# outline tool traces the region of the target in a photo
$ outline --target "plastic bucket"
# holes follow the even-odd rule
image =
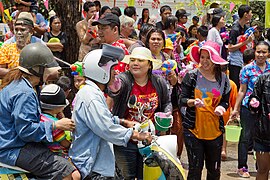
[[[173,116],[172,115],[168,116],[168,117],[163,114],[165,113],[161,113],[157,112],[159,113],[155,113],[154,120],[155,118],[155,126],[156,130],[161,131],[167,131],[172,125],[173,120]]]
[[[225,128],[225,136],[227,141],[234,142],[239,142],[240,135],[241,133],[242,127],[233,125],[226,125]]]

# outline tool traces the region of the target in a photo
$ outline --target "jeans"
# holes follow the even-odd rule
[[[242,106],[241,108],[240,115],[240,120],[242,129],[241,132],[240,139],[238,145],[238,169],[242,168],[244,167],[248,169],[247,162],[248,154],[248,150],[250,142],[251,140],[253,143],[253,138],[254,132],[253,132],[255,124],[256,114],[252,114],[246,107]]]
[[[189,166],[189,170],[187,179],[190,180],[201,180],[201,177],[204,164],[204,159],[205,161],[207,172],[207,180],[219,180],[220,178],[221,151],[223,142],[223,135],[221,135],[215,139],[213,140],[205,140],[199,139],[187,129],[185,129],[184,132],[184,139],[188,157]]]
[[[133,179],[137,178],[137,180],[142,180],[143,178],[143,158],[139,152],[138,149],[137,144],[129,142],[127,145],[127,147],[119,146],[114,145],[114,149],[116,160],[117,165],[120,169],[123,176],[124,176],[125,180],[135,180]]]

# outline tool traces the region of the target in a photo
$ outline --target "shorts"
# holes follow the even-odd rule
[[[75,168],[69,161],[62,157],[55,154],[49,150],[46,146],[41,143],[28,143],[21,149],[18,157],[16,162],[16,166],[20,167],[30,172],[34,175],[39,179],[62,179],[67,176],[71,174],[74,170],[77,170]]]
[[[254,144],[254,150],[257,152],[270,152],[270,146],[267,146],[262,144],[255,141]]]

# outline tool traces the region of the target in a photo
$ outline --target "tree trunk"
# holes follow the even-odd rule
[[[61,19],[62,25],[62,31],[66,33],[68,41],[67,43],[66,52],[66,61],[70,63],[74,63],[78,58],[79,47],[80,45],[78,37],[76,31],[76,23],[80,21],[82,19],[81,14],[81,5],[79,0],[50,0],[50,5],[54,11],[55,11],[57,16]]]

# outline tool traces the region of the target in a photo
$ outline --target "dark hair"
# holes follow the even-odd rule
[[[249,13],[251,11],[251,7],[247,5],[242,5],[238,8],[238,12],[239,18],[242,18],[243,17],[245,13]]]
[[[183,13],[183,9],[178,9],[175,14],[175,16],[176,16],[178,20],[183,17],[187,15],[184,15]]]
[[[269,28],[266,33],[266,40],[267,38],[270,42],[270,28]]]
[[[65,91],[72,89],[71,88],[71,80],[66,76],[61,76],[57,82],[55,83],[58,85]]]
[[[250,61],[255,59],[255,50],[253,49],[246,49],[243,53],[243,60],[244,64],[248,64]]]
[[[175,32],[180,32],[180,33],[182,37],[185,36],[185,32],[183,28],[181,27],[177,27],[175,30]],[[186,38],[187,38],[187,37],[186,36]]]
[[[100,10],[100,16],[105,13],[106,9],[107,10],[111,8],[108,6],[103,6]]]
[[[191,25],[188,30],[189,37],[192,37],[192,34],[191,33],[193,28],[196,28],[197,30],[197,26],[193,25]]]
[[[177,24],[178,20],[175,16],[171,15],[169,16],[165,19],[164,28],[167,29],[171,28],[172,25],[174,28],[175,29],[176,28],[175,25],[176,22]]]
[[[88,12],[90,8],[95,6],[96,5],[92,2],[86,1],[88,2],[85,2],[83,6],[83,10],[86,12]]]
[[[152,24],[144,23],[146,24],[143,24],[140,30],[139,35],[139,40],[143,39],[142,38],[142,36],[148,37],[147,36],[147,35],[150,31],[150,30],[154,28],[155,26]]]
[[[165,36],[162,30],[155,27],[151,30],[150,31],[147,35],[145,44],[148,49],[150,49],[149,45],[149,41],[151,36],[153,33],[157,33],[160,34],[163,40],[163,44],[164,48],[166,44],[165,37]]]
[[[124,15],[131,17],[134,15],[136,15],[136,8],[133,6],[129,6],[125,8],[124,11]]]
[[[256,47],[260,45],[264,45],[268,47],[268,51],[270,54],[270,45],[265,41],[260,41],[256,44],[255,49],[256,51]]]
[[[112,11],[110,12],[118,16],[119,18],[122,14],[122,13],[119,7],[114,7],[110,10]]]
[[[170,6],[166,5],[165,5],[161,7],[160,10],[160,14],[161,14],[167,10],[172,11]]]
[[[208,27],[203,25],[199,27],[197,31],[201,36],[206,37],[208,36]]]
[[[219,4],[215,2],[210,5],[210,9],[213,8],[219,8]]]
[[[118,35],[120,35],[120,26],[117,25],[119,24],[117,24],[113,22],[109,24],[110,28],[113,29],[116,25],[118,29]]]
[[[212,20],[212,26],[215,27],[217,26],[219,22],[222,17],[223,16],[217,15],[213,15]]]
[[[59,20],[61,19],[57,16],[52,16],[49,20],[50,26],[50,30],[52,30],[52,26],[51,26],[53,22],[55,19],[59,19]]]
[[[144,12],[147,11],[149,12],[149,9],[147,8],[143,8],[142,13],[142,24],[145,17],[144,16]],[[149,20],[151,18],[148,16],[146,23],[148,23]]]
[[[100,1],[96,0],[92,3],[94,3],[96,7],[97,5],[100,9],[101,8],[101,4]]]
[[[188,47],[190,45],[198,39],[191,37],[186,40],[187,44]]]

